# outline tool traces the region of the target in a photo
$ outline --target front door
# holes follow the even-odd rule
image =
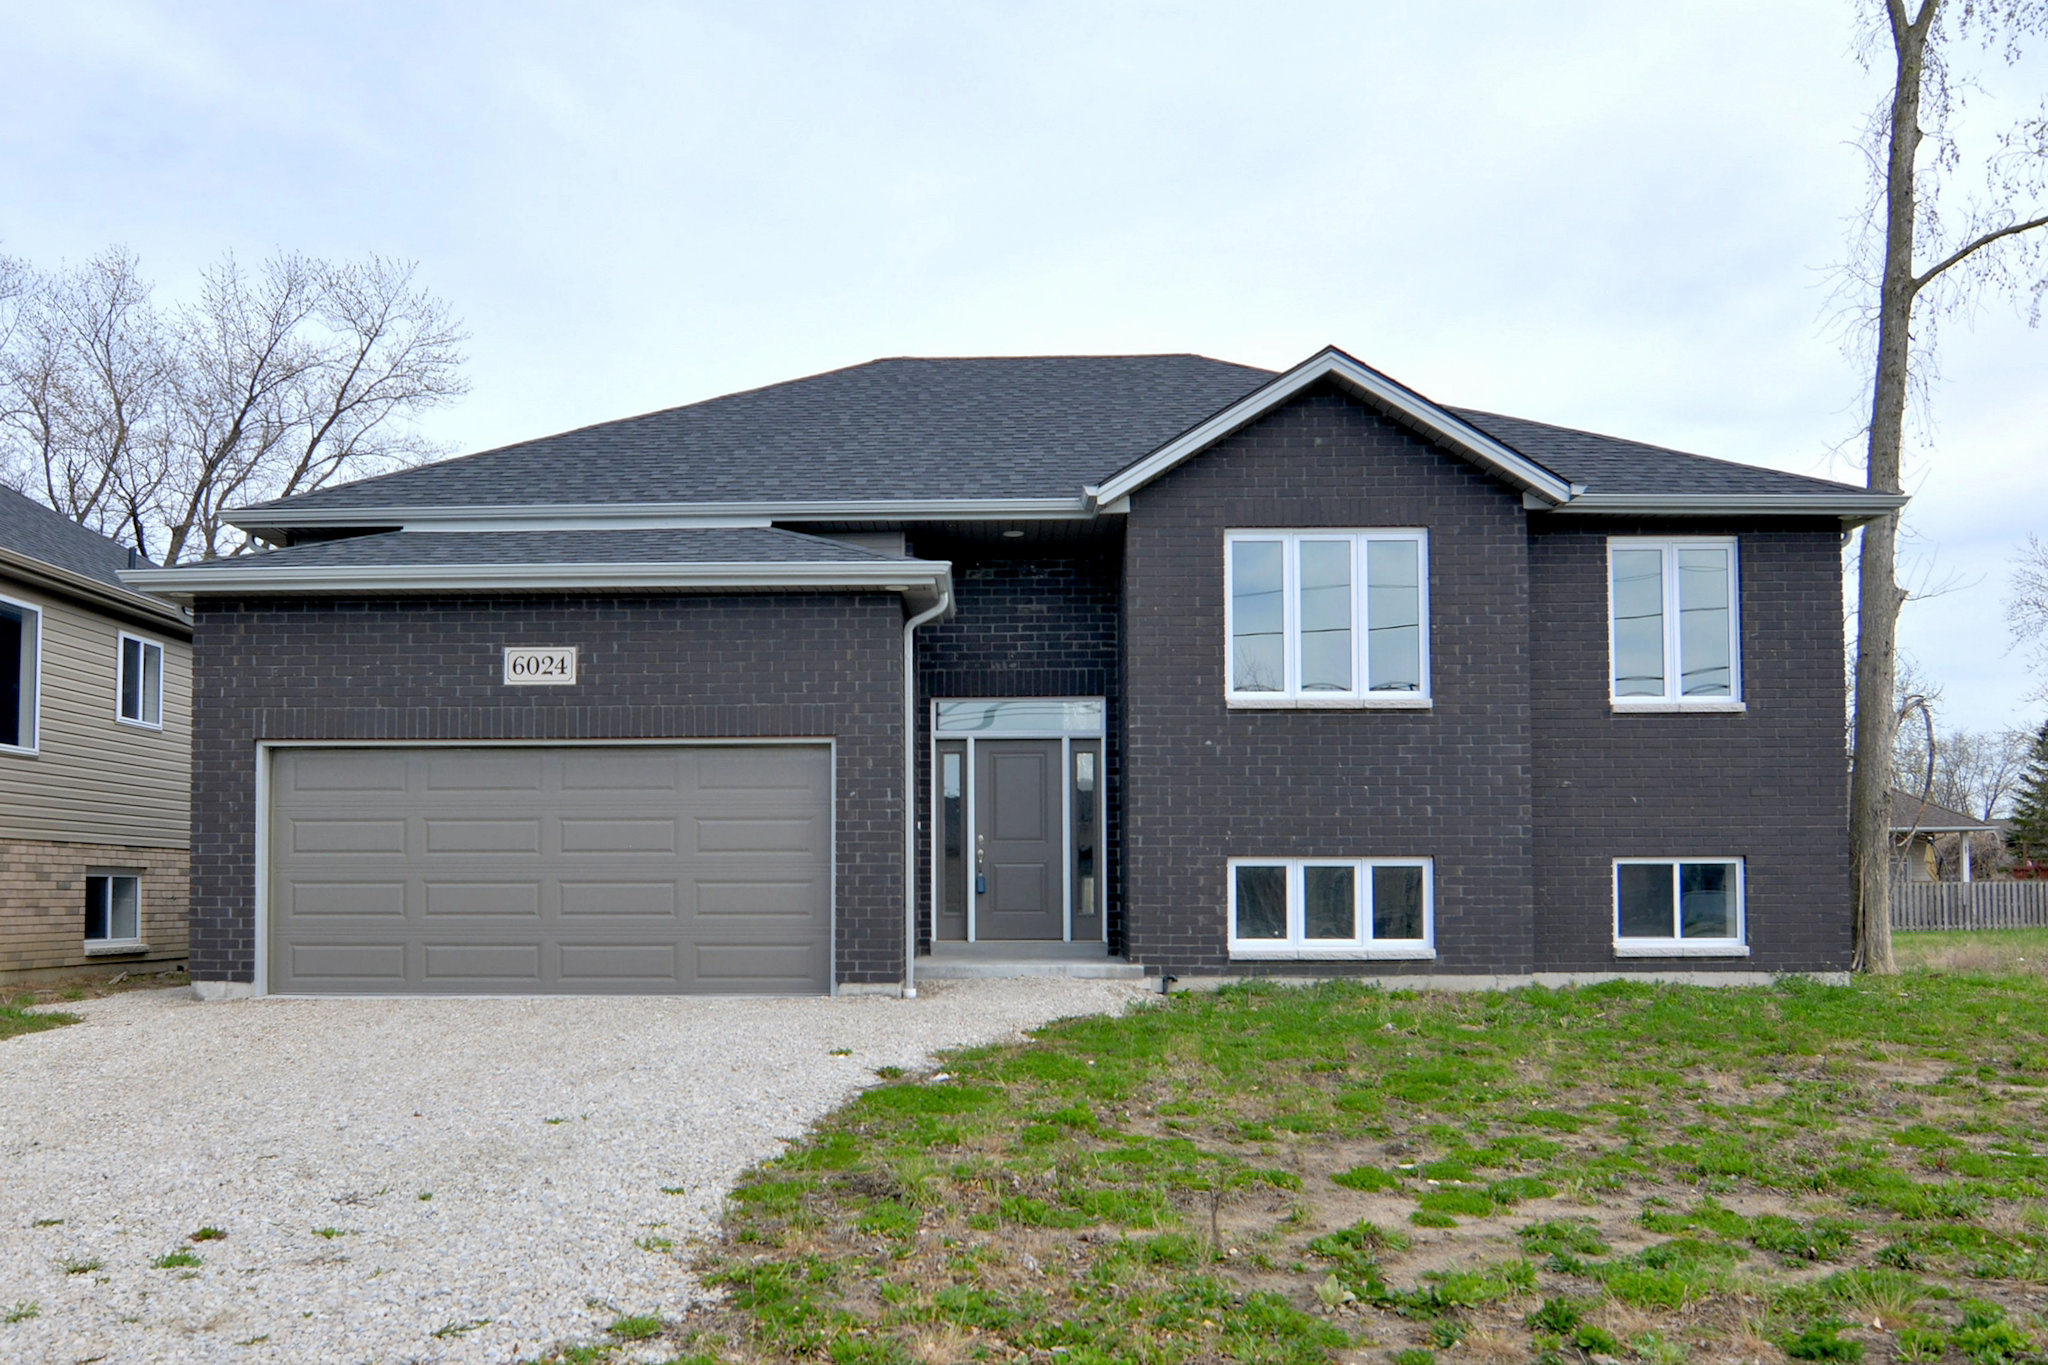
[[[1062,940],[1065,936],[1065,844],[1062,813],[1062,742],[1055,740],[984,740],[975,744],[976,836],[974,894],[977,939]]]

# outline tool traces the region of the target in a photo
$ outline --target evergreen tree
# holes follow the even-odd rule
[[[2037,860],[2048,858],[2048,724],[2044,724],[2035,739],[2015,796],[2009,840],[2020,858]]]

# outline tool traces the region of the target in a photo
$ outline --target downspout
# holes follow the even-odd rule
[[[902,998],[916,999],[915,974],[917,876],[916,805],[916,691],[913,635],[918,627],[943,615],[953,605],[949,575],[941,587],[939,599],[932,608],[908,618],[903,631],[905,752],[905,897],[906,953]]]

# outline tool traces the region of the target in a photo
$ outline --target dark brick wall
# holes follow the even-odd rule
[[[721,596],[408,598],[404,599],[200,601],[195,634],[192,974],[196,980],[251,980],[254,972],[255,744],[266,739],[476,740],[816,737],[836,740],[836,970],[843,983],[902,979],[902,610],[895,595],[760,594]],[[574,644],[580,648],[579,681],[574,687],[507,688],[500,682],[505,644]]]
[[[1773,520],[1753,523],[1641,522],[1539,515],[1531,517],[1533,605],[1536,938],[1539,970],[1696,969],[1822,970],[1846,967],[1850,953],[1841,538],[1836,522]],[[1614,714],[1609,706],[1606,553],[1609,535],[1737,535],[1743,689],[1747,710],[1741,714]],[[1687,855],[1746,857],[1750,959],[1615,959],[1612,947],[1611,859]]]
[[[930,701],[935,698],[1063,696],[1107,697],[1107,737],[1105,745],[1105,906],[1111,951],[1122,951],[1121,900],[1117,893],[1122,816],[1120,771],[1119,545],[1112,536],[1090,546],[1024,550],[1009,554],[934,534],[911,538],[914,555],[952,561],[956,614],[918,630],[916,650],[919,737],[920,945],[928,951],[932,931],[930,795]]]
[[[1526,972],[1532,969],[1528,539],[1519,493],[1350,400],[1325,391],[1288,405],[1136,494],[1128,519],[1125,570],[1125,902],[1131,956],[1170,972]],[[1224,530],[1236,527],[1428,528],[1433,710],[1235,711],[1224,706]],[[1256,856],[1432,856],[1436,861],[1437,962],[1231,964],[1225,952],[1225,857]]]

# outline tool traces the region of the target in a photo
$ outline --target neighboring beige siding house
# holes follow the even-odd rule
[[[190,810],[191,627],[186,615],[165,601],[125,588],[116,575],[131,563],[127,549],[10,490],[0,488],[0,985],[88,971],[163,971],[183,966],[187,953]]]

